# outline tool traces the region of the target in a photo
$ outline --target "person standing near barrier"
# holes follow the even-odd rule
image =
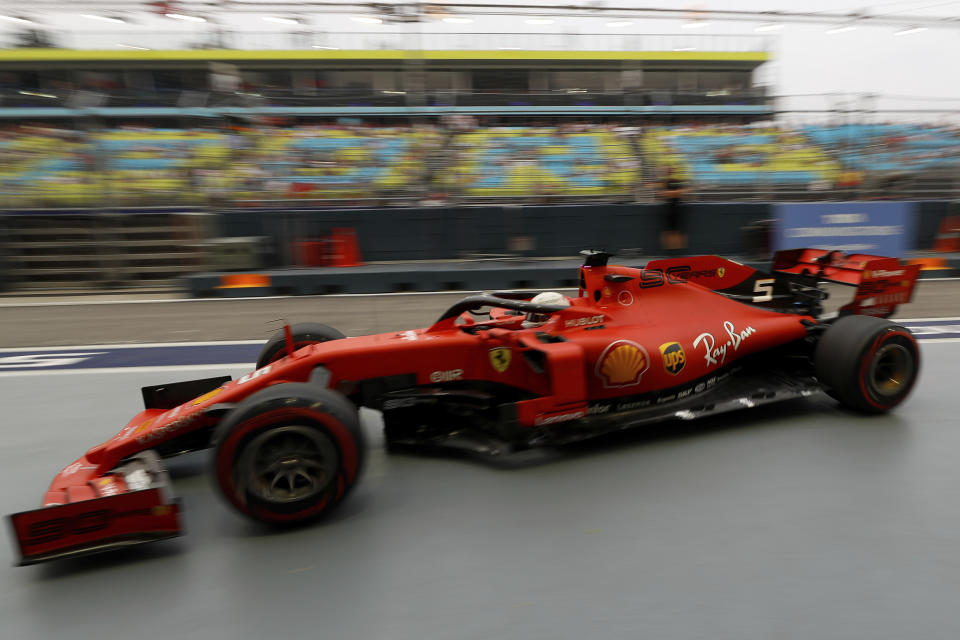
[[[687,248],[687,238],[683,216],[683,199],[688,191],[687,186],[677,174],[673,166],[668,166],[657,188],[656,195],[664,202],[664,211],[663,226],[660,236],[661,248],[669,252],[675,252]]]

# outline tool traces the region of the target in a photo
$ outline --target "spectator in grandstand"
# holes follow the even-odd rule
[[[672,166],[668,166],[665,171],[656,191],[657,195],[664,203],[664,211],[663,226],[660,236],[661,248],[670,253],[681,251],[687,247],[687,238],[683,216],[683,199],[688,191],[687,185],[679,178]]]

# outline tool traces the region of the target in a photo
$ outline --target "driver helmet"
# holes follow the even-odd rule
[[[544,304],[570,306],[569,300],[559,292],[547,291],[538,294],[529,301],[536,304]],[[522,324],[523,328],[530,328],[542,326],[549,320],[550,314],[543,313],[529,312]]]

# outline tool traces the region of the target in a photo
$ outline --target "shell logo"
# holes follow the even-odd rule
[[[617,340],[606,347],[598,361],[596,372],[606,388],[616,388],[634,385],[640,382],[642,375],[649,367],[649,357],[645,349],[638,344],[627,340]]]

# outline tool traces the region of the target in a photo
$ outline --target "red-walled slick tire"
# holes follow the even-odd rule
[[[356,409],[348,399],[337,392],[302,383],[284,383],[259,391],[242,402],[225,417],[214,433],[213,476],[222,494],[235,509],[254,520],[276,525],[300,524],[322,516],[336,506],[356,483],[365,459],[366,448]]]
[[[824,332],[815,349],[814,360],[817,376],[828,392],[845,406],[864,413],[882,413],[890,410],[902,402],[911,391],[918,377],[920,361],[917,342],[908,329],[884,319],[867,316],[846,316],[839,319]]]
[[[299,323],[290,326],[295,350],[313,344],[345,338],[344,334],[332,327],[319,323]],[[264,345],[257,359],[256,368],[259,369],[287,355],[285,331],[281,329],[274,334]]]

